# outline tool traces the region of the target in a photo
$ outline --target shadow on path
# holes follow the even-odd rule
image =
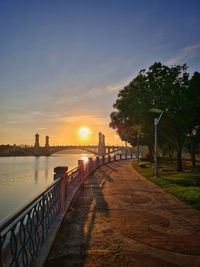
[[[190,206],[180,201],[143,177],[137,171],[132,168],[130,161],[121,161],[123,162],[112,163],[102,167],[95,172],[86,182],[75,200],[66,216],[57,236],[56,240],[46,263],[44,267],[109,267],[142,267],[146,266],[151,267],[200,267],[200,212],[191,208]]]
[[[99,171],[94,174],[87,180],[79,193],[76,198],[73,202],[71,207],[69,211],[66,215],[58,233],[52,249],[47,261],[44,266],[47,267],[53,267],[57,266],[61,267],[66,266],[84,266],[85,262],[87,258],[87,251],[90,247],[90,241],[94,226],[95,222],[97,216],[108,216],[108,207],[103,195],[102,190],[106,182],[112,183],[112,179],[109,174],[113,171],[111,170],[105,171],[106,166],[98,170]]]

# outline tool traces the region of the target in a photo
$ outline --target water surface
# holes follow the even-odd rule
[[[87,159],[88,155],[90,157],[93,155],[81,154],[56,154],[49,157],[0,157],[0,221],[20,208],[26,204],[30,200],[49,185],[53,182],[53,177],[54,173],[53,171],[54,167],[59,166],[68,166],[69,170],[77,166],[78,159]]]

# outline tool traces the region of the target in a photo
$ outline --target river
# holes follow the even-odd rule
[[[0,157],[0,221],[22,207],[30,200],[49,185],[53,182],[54,167],[59,166],[68,166],[69,170],[77,166],[77,161],[80,159],[88,160],[86,159],[95,155],[90,154],[55,154],[49,157]]]

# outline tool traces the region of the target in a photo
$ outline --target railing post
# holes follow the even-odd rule
[[[79,178],[80,182],[84,177],[84,160],[78,160],[78,166]]]
[[[55,174],[54,175],[54,180],[61,178],[60,183],[60,210],[62,214],[65,210],[65,193],[67,180],[66,178],[66,174],[68,170],[68,167],[66,166],[57,166],[59,167],[55,167],[54,170]]]
[[[127,159],[127,152],[125,155],[125,159]]]
[[[92,173],[93,169],[93,159],[91,156],[89,159],[88,157],[89,170],[89,174]]]
[[[106,164],[105,163],[105,156],[103,154],[102,159],[102,165]]]
[[[120,160],[122,160],[122,154],[120,154]]]
[[[99,166],[99,156],[97,156],[96,159],[96,168],[100,167]]]
[[[114,154],[113,161],[116,161],[116,154]]]
[[[109,164],[111,161],[111,157],[112,156],[108,155],[108,160]]]

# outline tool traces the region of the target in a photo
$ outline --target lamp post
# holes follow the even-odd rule
[[[160,120],[164,112],[164,111],[159,109],[153,108],[149,111],[152,112],[160,114],[159,117],[155,117],[154,119],[155,133],[155,149],[154,147],[155,151],[155,176],[157,179],[158,175],[158,150],[157,152],[158,143],[157,138],[158,140],[157,135],[158,137],[157,132],[157,127]]]
[[[139,155],[140,154],[139,147],[139,134],[137,134],[137,157],[138,165],[140,162],[140,160]]]

